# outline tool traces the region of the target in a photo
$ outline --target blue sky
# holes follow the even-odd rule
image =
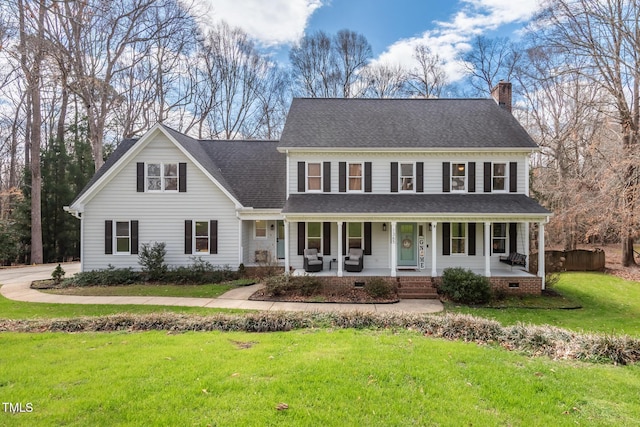
[[[514,39],[539,8],[539,0],[199,0],[209,6],[209,23],[224,20],[233,26],[240,26],[262,46],[273,51],[277,59],[286,64],[287,52],[291,45],[302,36],[321,29],[331,34],[345,28],[363,34],[372,46],[374,60],[408,67],[412,66],[411,54],[416,43],[425,43],[442,58],[445,68],[454,80],[460,77],[460,67],[456,60],[458,54],[469,49],[469,42],[477,35],[494,36],[506,36]]]

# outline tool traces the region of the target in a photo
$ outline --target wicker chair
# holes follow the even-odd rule
[[[303,264],[306,272],[320,272],[323,268],[323,261],[322,257],[319,257],[317,249],[304,249],[304,260]]]
[[[349,272],[361,272],[363,269],[363,250],[359,248],[349,248],[349,255],[345,258],[344,265],[345,270]]]

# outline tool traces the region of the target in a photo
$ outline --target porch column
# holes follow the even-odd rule
[[[542,290],[546,289],[545,288],[545,239],[544,234],[545,222],[539,222],[538,251],[538,277],[540,277],[542,282]]]
[[[391,225],[391,242],[390,246],[391,256],[391,277],[397,277],[397,247],[396,243],[397,239],[397,222],[392,220]]]
[[[484,236],[485,240],[484,244],[485,250],[485,273],[484,273],[486,277],[491,277],[490,265],[491,253],[491,235],[490,231],[491,223],[486,221],[484,224]]]
[[[284,265],[285,269],[284,273],[289,275],[290,269],[290,246],[289,242],[290,236],[290,224],[288,220],[284,220],[284,238],[285,242],[284,253],[285,261]]]
[[[244,249],[242,245],[243,241],[243,229],[244,221],[240,219],[239,218],[239,223],[238,244],[238,256],[239,264],[243,264],[244,262]]]
[[[437,256],[437,246],[436,248],[437,240],[437,222],[432,222],[431,225],[432,230],[431,231],[431,258],[432,258],[431,262],[432,266],[431,271],[431,277],[437,277],[437,268],[436,264]]]
[[[343,225],[343,221],[337,221],[338,233],[338,253],[337,262],[338,266],[337,271],[338,277],[343,277],[343,262],[344,264],[343,255],[343,249],[342,245],[343,237],[343,230],[342,232]]]

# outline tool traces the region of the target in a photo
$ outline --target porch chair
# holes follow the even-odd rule
[[[304,259],[303,264],[305,272],[320,272],[323,268],[323,261],[322,257],[319,257],[317,249],[304,249]]]
[[[345,259],[344,263],[344,267],[347,272],[361,272],[363,269],[363,250],[359,248],[349,248],[349,255]]]

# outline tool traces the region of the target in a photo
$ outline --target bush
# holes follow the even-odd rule
[[[139,253],[139,263],[142,268],[142,272],[146,274],[149,281],[150,280],[155,281],[163,279],[167,271],[167,265],[165,264],[166,248],[165,250],[166,244],[163,242],[155,242],[152,244],[143,244]]]
[[[376,277],[366,282],[364,289],[371,297],[376,298],[386,298],[391,296],[397,292],[397,289],[395,283],[392,283],[380,277]]]
[[[66,273],[63,269],[59,263],[52,273],[51,276],[54,281],[55,285],[58,286],[60,285]]]
[[[266,291],[268,295],[275,296],[281,296],[295,289],[295,285],[293,280],[291,276],[287,275],[278,275],[276,276],[271,276],[267,277],[264,281]]]
[[[193,284],[216,283],[238,279],[238,274],[232,270],[229,266],[217,267],[199,257],[192,257],[192,264],[189,266],[182,266],[171,268],[165,273],[163,281],[181,284]]]
[[[94,286],[113,286],[131,284],[142,280],[141,274],[132,270],[131,268],[116,268],[110,264],[106,270],[96,270],[85,272],[76,273],[71,279],[66,279],[63,283],[64,286],[75,286],[79,287]]]
[[[457,267],[459,268],[448,268],[443,271],[442,282],[437,291],[453,301],[468,304],[483,304],[489,302],[491,298],[491,286],[489,281],[486,277],[472,273],[472,271]]]

